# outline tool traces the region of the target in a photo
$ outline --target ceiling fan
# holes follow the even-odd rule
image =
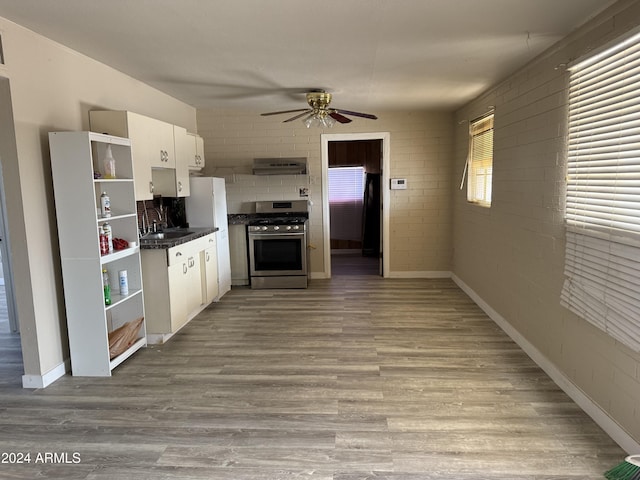
[[[353,121],[344,115],[359,117],[376,120],[377,116],[370,114],[334,108],[329,108],[332,95],[322,90],[314,90],[306,93],[306,98],[309,108],[263,113],[261,115],[266,116],[289,113],[298,113],[298,114],[283,121],[283,123],[293,121],[298,119],[304,117],[303,122],[309,129],[311,126],[330,127],[334,125],[336,121],[344,124]]]

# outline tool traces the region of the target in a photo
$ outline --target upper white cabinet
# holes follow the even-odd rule
[[[189,139],[189,147],[190,151],[188,157],[189,161],[188,164],[188,168],[192,170],[198,170],[202,169],[205,165],[204,148],[204,142],[202,137],[196,134],[188,133]]]
[[[129,241],[138,241],[138,231],[131,151],[129,139],[87,132],[51,132],[49,136],[57,220],[72,371],[73,375],[88,376],[109,376],[114,368],[140,348],[146,345],[146,330],[144,320],[135,337],[123,352],[110,352],[109,336],[121,326],[145,317],[140,252],[137,246],[101,253],[100,234],[106,223],[110,225],[113,237]],[[104,178],[103,160],[108,146],[115,160],[116,178]],[[103,192],[110,197],[111,213],[106,219],[100,212],[100,198]],[[107,270],[111,292],[111,304],[105,305],[102,270]],[[127,271],[128,292],[121,294],[118,280],[120,271]]]
[[[171,125],[173,142],[175,147],[175,168],[152,168],[152,176],[155,194],[171,197],[184,197],[189,196],[190,192],[189,173],[188,163],[189,155],[190,139],[185,128],[173,125]]]
[[[188,168],[189,154],[185,151],[189,144],[186,135],[186,129],[155,119],[127,111],[89,111],[91,129],[95,131],[131,139],[131,145],[134,168],[135,192],[136,200],[152,199],[154,194],[173,197],[189,196]]]
[[[96,132],[128,138],[132,140],[131,153],[133,161],[135,192],[136,200],[153,199],[154,187],[152,179],[151,158],[155,149],[153,143],[154,135],[147,117],[126,111],[89,111],[91,129]]]
[[[152,168],[176,168],[176,150],[174,138],[174,125],[148,117],[144,117],[145,126],[149,129],[150,141],[148,145]]]

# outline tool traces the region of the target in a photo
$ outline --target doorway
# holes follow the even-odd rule
[[[15,372],[22,367],[22,351],[15,305],[13,282],[9,229],[7,218],[7,205],[4,184],[5,158],[12,158],[16,157],[15,144],[15,133],[9,79],[0,76],[0,218],[0,268],[2,272],[0,283],[0,383],[15,382]]]
[[[324,264],[327,279],[334,275],[377,275],[386,276],[388,269],[388,208],[384,208],[388,203],[388,191],[384,187],[388,182],[389,142],[389,133],[322,135],[323,185]]]

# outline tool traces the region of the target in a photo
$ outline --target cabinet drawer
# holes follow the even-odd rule
[[[167,251],[167,265],[170,266],[174,265],[178,263],[186,262],[189,257],[195,255],[197,252],[197,248],[194,248],[193,242],[190,242],[170,248]]]

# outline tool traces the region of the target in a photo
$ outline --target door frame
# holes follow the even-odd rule
[[[329,143],[335,141],[382,140],[382,159],[381,163],[382,173],[381,184],[382,208],[382,250],[382,277],[389,277],[389,252],[390,248],[389,241],[389,207],[390,201],[389,194],[390,136],[390,132],[372,132],[370,133],[328,134],[321,134],[322,187],[323,230],[324,234],[323,243],[324,271],[327,279],[331,277],[330,219],[328,185],[329,155]]]
[[[0,153],[0,235],[3,239],[0,243],[0,248],[2,252],[2,259],[7,307],[10,330],[15,333],[19,333],[19,325],[17,314],[13,276],[13,271],[9,230],[9,226],[7,222],[7,207],[4,184],[3,163],[1,152]],[[11,93],[9,79],[0,75],[0,105],[4,106],[11,106]],[[13,129],[13,113],[11,108],[3,108],[4,113],[0,119],[4,133],[6,131],[8,135],[12,135],[15,143],[15,132]],[[7,128],[10,124],[11,128]]]

